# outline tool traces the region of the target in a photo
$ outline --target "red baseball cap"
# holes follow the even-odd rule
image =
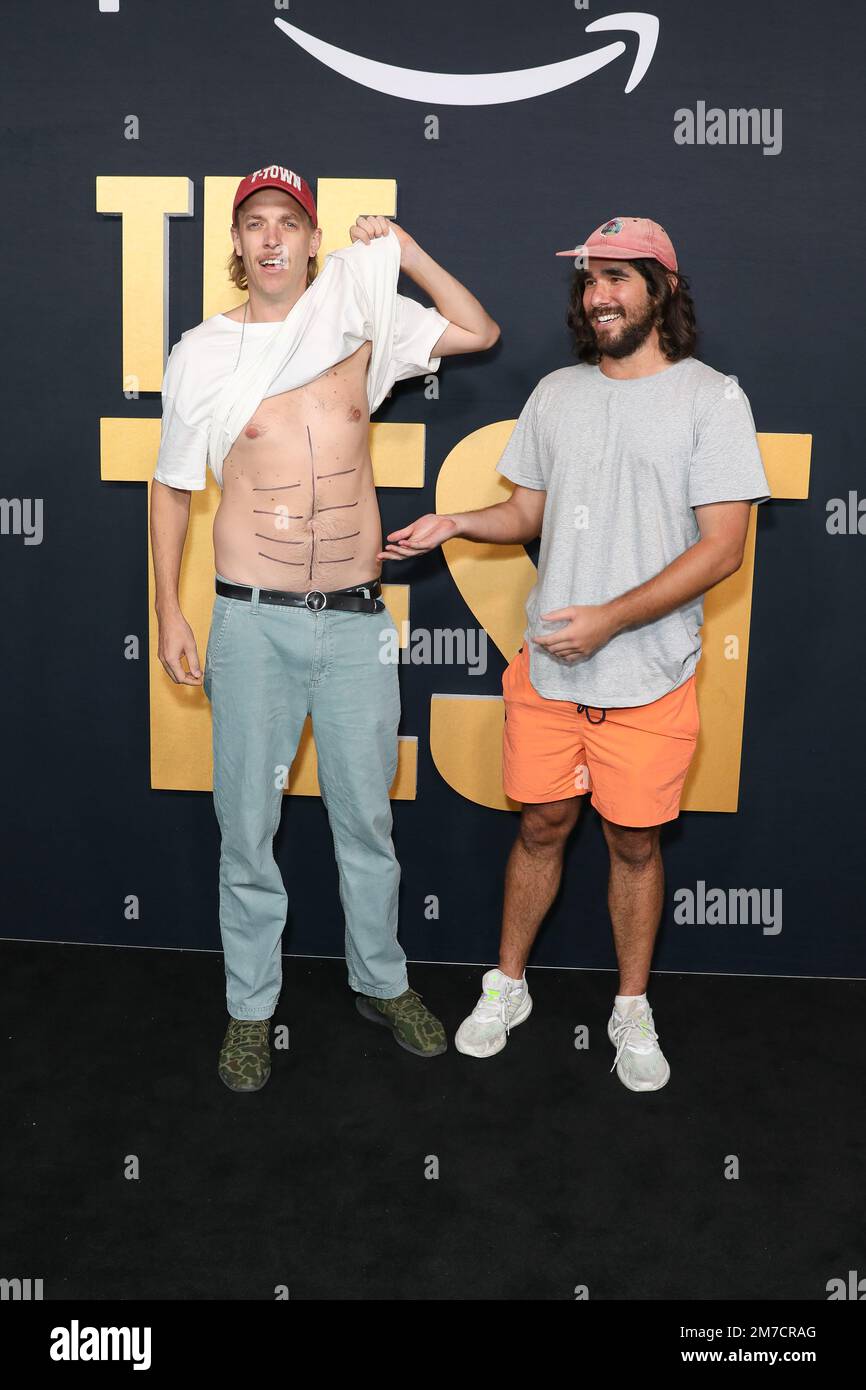
[[[272,187],[279,188],[294,198],[305,210],[312,220],[314,227],[318,225],[315,201],[309,185],[298,173],[284,166],[271,165],[255,171],[241,180],[235,193],[232,210],[233,220],[238,207],[247,197],[263,188]]]
[[[557,256],[573,256],[582,255],[610,259],[631,259],[645,257],[654,258],[671,271],[677,271],[678,267],[675,250],[669,236],[661,225],[647,218],[618,216],[613,218],[595,230],[584,244],[571,250],[556,252]]]

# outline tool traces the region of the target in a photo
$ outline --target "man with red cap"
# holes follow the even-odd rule
[[[524,971],[536,934],[559,889],[564,849],[586,793],[600,815],[610,857],[609,906],[619,970],[619,989],[608,1024],[618,1078],[630,1091],[656,1091],[670,1079],[646,992],[664,890],[660,827],[678,817],[682,787],[695,750],[700,725],[695,686],[705,592],[741,566],[751,506],[770,497],[748,399],[735,382],[697,359],[694,305],[670,240],[659,223],[624,215],[607,221],[581,246],[558,254],[576,258],[568,318],[579,363],[550,372],[532,391],[497,467],[515,486],[508,501],[460,515],[429,515],[390,535],[382,555],[405,559],[454,537],[513,545],[540,538],[537,582],[528,598],[524,643],[504,673],[503,781],[507,795],[523,803],[519,834],[508,861],[498,968],[485,972],[480,999],[455,1036],[458,1050],[475,1058],[496,1055],[533,1009]]]
[[[316,272],[322,234],[310,185],[292,169],[272,164],[240,180],[232,207],[230,278],[249,296],[240,308],[211,317],[182,335],[165,365],[160,449],[153,477],[151,522],[161,663],[176,684],[202,685],[212,709],[214,802],[221,833],[219,896],[229,1022],[219,1055],[218,1075],[234,1091],[257,1091],[270,1077],[270,1024],[281,986],[281,942],[288,897],[272,851],[286,781],[308,713],[312,717],[320,789],[328,812],[338,866],[349,982],[363,1017],[390,1028],[398,1044],[421,1058],[439,1055],[447,1046],[443,1027],[408,984],[405,956],[396,938],[399,867],[394,853],[389,789],[396,774],[400,709],[397,665],[382,660],[382,638],[397,632],[380,596],[381,529],[368,442],[369,417],[398,380],[437,371],[442,356],[487,349],[498,339],[498,327],[471,293],[430,257],[407,232],[385,218],[361,216],[350,230],[351,247],[333,252]],[[203,675],[196,640],[179,606],[178,583],[192,491],[206,488],[208,465],[222,491],[213,531],[217,586]],[[430,309],[396,292],[401,269],[434,301]],[[304,845],[293,853],[302,872]]]

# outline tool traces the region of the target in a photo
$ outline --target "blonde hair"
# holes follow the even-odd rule
[[[246,270],[242,258],[233,250],[226,264],[229,279],[239,291],[244,291],[248,289]],[[316,256],[311,256],[308,261],[307,272],[307,288],[312,284],[318,273],[318,261]],[[311,233],[314,229],[312,220],[306,210],[298,205],[299,215]],[[237,218],[231,225],[237,230]]]

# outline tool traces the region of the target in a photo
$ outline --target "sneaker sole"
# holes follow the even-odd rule
[[[485,1059],[499,1054],[504,1048],[508,1040],[509,1033],[506,1032],[497,1046],[482,1052],[474,1051],[469,1047],[461,1044],[455,1035],[455,1047],[461,1054],[481,1059]],[[509,1030],[512,1030],[528,1019],[533,1009],[533,1000],[527,993],[527,997],[523,1004],[509,1024]]]
[[[447,1039],[441,1046],[434,1050],[416,1048],[400,1037],[392,1024],[361,996],[356,996],[356,1010],[367,1020],[388,1028],[398,1045],[413,1055],[426,1059],[440,1055],[447,1050]]]
[[[623,1075],[620,1069],[621,1064],[617,1066],[616,1071],[617,1077],[625,1087],[634,1093],[639,1093],[657,1091],[661,1089],[668,1083],[671,1073],[670,1067],[666,1059],[666,1073],[663,1080],[654,1085],[634,1085]],[[611,1044],[615,1047],[616,1045],[610,1031],[610,1024],[608,1024],[607,1032]]]

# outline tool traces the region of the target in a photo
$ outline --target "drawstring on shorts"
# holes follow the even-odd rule
[[[599,724],[605,721],[606,715],[606,711],[601,708],[601,719],[592,719],[590,712],[590,707],[581,704],[577,704],[576,709],[577,713],[584,712],[586,715],[587,721],[592,724]]]

